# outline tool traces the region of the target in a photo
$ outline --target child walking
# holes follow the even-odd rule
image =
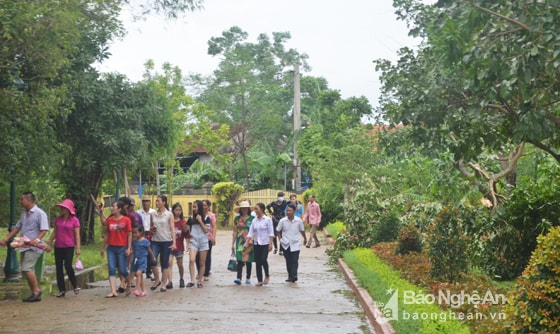
[[[143,225],[140,224],[134,227],[132,231],[133,238],[132,245],[134,256],[132,263],[131,272],[136,275],[136,285],[137,289],[132,293],[138,297],[144,297],[147,295],[145,291],[143,274],[145,273],[148,263],[147,264],[148,255],[149,253],[151,261],[156,262],[156,259],[150,246],[150,242],[144,236],[145,234]],[[133,275],[129,275],[131,281],[133,279]]]

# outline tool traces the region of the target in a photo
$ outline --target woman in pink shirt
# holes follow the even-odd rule
[[[307,248],[311,247],[312,240],[315,240],[315,248],[320,247],[320,243],[316,235],[316,231],[320,224],[321,220],[321,212],[319,204],[315,200],[315,195],[309,195],[308,204],[303,217],[304,224],[307,220],[311,227],[309,240],[306,246]]]
[[[72,266],[74,250],[78,258],[80,254],[80,224],[79,220],[75,215],[74,203],[70,199],[66,199],[57,205],[60,209],[61,215],[55,218],[54,223],[54,230],[48,243],[52,246],[54,240],[54,250],[56,269],[57,284],[59,291],[57,298],[64,297],[66,288],[63,267],[64,267],[74,290],[74,294],[78,294],[80,290],[77,286],[77,282],[74,270]]]

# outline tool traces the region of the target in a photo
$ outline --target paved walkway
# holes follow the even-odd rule
[[[217,244],[213,250],[212,275],[203,288],[178,288],[179,275],[175,264],[173,276],[175,288],[164,293],[157,291],[148,291],[148,296],[143,298],[122,295],[113,299],[103,298],[109,291],[107,282],[99,282],[94,288],[82,290],[79,295],[68,294],[64,299],[47,296],[39,303],[24,303],[20,301],[0,301],[0,332],[39,331],[43,333],[105,333],[109,331],[117,331],[123,333],[154,333],[177,332],[214,333],[374,333],[363,312],[336,266],[327,265],[328,256],[324,253],[326,246],[301,250],[298,283],[285,283],[286,275],[284,257],[270,253],[271,282],[267,286],[255,287],[256,277],[254,263],[252,284],[238,286],[233,283],[236,274],[226,270],[231,250],[231,231],[219,231]],[[323,246],[328,243],[322,238]]]

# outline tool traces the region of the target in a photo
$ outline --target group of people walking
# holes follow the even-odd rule
[[[288,276],[285,281],[295,283],[298,279],[298,271],[301,240],[307,248],[311,247],[311,241],[315,240],[315,247],[321,247],[315,232],[321,221],[321,215],[320,206],[315,201],[314,195],[309,196],[308,210],[304,213],[303,207],[294,193],[290,197],[290,201],[285,201],[283,192],[279,192],[276,200],[265,206],[263,203],[257,203],[253,208],[249,201],[241,201],[235,210],[238,214],[235,218],[232,239],[232,251],[236,253],[237,265],[237,275],[234,283],[240,285],[242,281],[243,266],[246,268],[245,284],[251,284],[250,280],[252,268],[252,262],[256,262],[257,280],[256,287],[268,284],[270,280],[268,261],[268,253],[274,249],[274,254],[284,255]],[[303,222],[308,222],[311,227],[311,234],[308,243]],[[265,215],[265,210],[269,213],[272,219]],[[280,240],[280,247],[276,240]]]
[[[203,281],[207,281],[210,274],[211,258],[211,249],[216,239],[216,222],[215,215],[209,211],[211,205],[210,201],[194,201],[192,205],[192,215],[185,220],[182,204],[176,202],[170,210],[166,195],[160,195],[155,199],[156,210],[151,209],[151,200],[148,196],[142,198],[143,209],[134,212],[134,202],[129,198],[122,198],[113,203],[110,216],[105,218],[102,205],[97,209],[105,229],[105,236],[101,251],[102,258],[106,247],[108,256],[109,280],[111,291],[106,297],[111,298],[117,297],[119,293],[132,294],[132,287],[136,288],[133,294],[140,297],[147,296],[143,276],[154,281],[149,290],[164,292],[173,288],[172,272],[173,260],[177,263],[179,271],[179,287],[203,287]],[[190,281],[185,285],[183,258],[186,251],[189,255],[189,267]],[[116,286],[117,267],[120,278],[120,287]],[[132,275],[127,271],[131,263]]]
[[[216,242],[216,215],[210,211],[211,202],[197,200],[192,203],[192,214],[186,219],[181,203],[175,203],[170,210],[166,195],[158,195],[155,202],[156,209],[151,208],[151,197],[142,197],[142,209],[134,211],[134,200],[124,196],[112,203],[110,216],[105,217],[102,203],[96,208],[104,229],[104,237],[100,253],[102,258],[107,257],[110,291],[106,298],[115,298],[120,293],[142,297],[147,296],[144,277],[152,282],[149,290],[164,292],[173,288],[172,271],[173,261],[177,264],[179,275],[179,287],[203,287],[204,282],[209,280],[212,260],[211,251]],[[321,220],[321,211],[312,194],[309,198],[307,210],[303,214],[303,207],[294,193],[287,202],[279,191],[277,200],[267,205],[259,203],[253,206],[246,200],[239,202],[236,208],[232,238],[232,250],[237,260],[235,284],[242,285],[242,269],[246,267],[245,284],[251,284],[252,262],[256,263],[257,286],[267,285],[271,279],[267,255],[273,251],[284,256],[288,275],[286,282],[296,283],[301,241],[309,248],[313,239],[317,248],[320,244],[315,232]],[[20,202],[24,210],[16,225],[0,243],[4,245],[19,233],[30,241],[20,248],[22,273],[27,279],[32,295],[23,301],[30,302],[41,301],[42,292],[34,272],[35,263],[45,248],[54,247],[58,293],[56,297],[65,297],[66,287],[64,276],[65,270],[74,293],[80,292],[73,267],[74,255],[80,257],[80,223],[72,200],[66,199],[57,205],[60,209],[60,214],[53,222],[54,229],[48,242],[43,240],[49,230],[47,214],[35,204],[35,196],[30,191],[21,195]],[[189,279],[186,285],[183,259],[186,252],[189,257]],[[310,224],[311,232],[308,244],[304,228],[304,220]],[[117,286],[117,274],[121,280]]]

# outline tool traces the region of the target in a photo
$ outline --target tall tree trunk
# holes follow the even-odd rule
[[[100,168],[96,168],[96,169],[87,173],[75,169],[74,177],[71,184],[68,184],[67,191],[67,195],[76,203],[76,215],[80,221],[81,225],[80,232],[80,236],[82,244],[88,244],[95,241],[96,205],[92,198],[97,198],[103,178],[103,173]]]

